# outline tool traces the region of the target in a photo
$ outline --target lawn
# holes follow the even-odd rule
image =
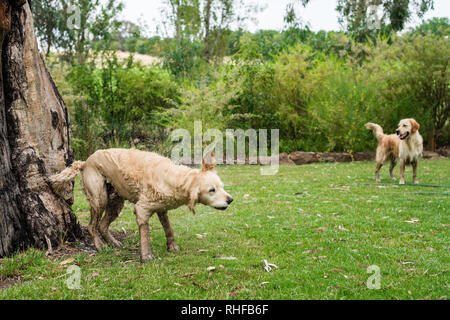
[[[16,283],[0,291],[0,299],[447,299],[449,295],[450,159],[422,161],[419,166],[419,182],[425,185],[439,185],[444,187],[401,186],[388,179],[388,168],[382,168],[382,184],[374,183],[375,164],[371,162],[347,163],[329,163],[301,166],[282,166],[275,176],[260,176],[258,166],[222,166],[217,169],[227,190],[235,200],[228,210],[224,212],[198,205],[195,217],[185,206],[169,214],[181,252],[166,253],[164,232],[156,216],[151,218],[151,249],[157,260],[144,264],[139,263],[138,233],[131,205],[127,203],[120,217],[112,226],[113,231],[128,233],[120,249],[108,248],[99,253],[78,251],[64,256],[46,256],[44,251],[32,249],[0,261],[0,276],[4,283],[18,279]],[[77,181],[73,208],[83,226],[88,224],[88,205]],[[69,289],[66,284],[67,268],[75,264],[81,268],[80,289]],[[377,265],[380,271],[380,289],[369,289],[365,283],[374,273],[368,273],[367,267]],[[277,266],[269,272],[264,269],[264,259]],[[413,179],[410,167],[405,174],[408,183]]]

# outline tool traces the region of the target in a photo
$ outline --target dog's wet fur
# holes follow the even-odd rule
[[[61,194],[65,194],[69,184],[73,183],[74,177],[80,173],[84,192],[89,202],[91,215],[88,229],[97,250],[101,250],[105,245],[103,239],[112,246],[119,247],[121,243],[116,240],[109,230],[109,226],[118,216],[127,200],[135,204],[134,211],[140,234],[141,260],[143,262],[154,259],[149,246],[149,231],[148,220],[156,212],[165,232],[168,251],[178,251],[179,247],[174,240],[174,233],[169,222],[168,211],[186,204],[193,213],[197,202],[221,210],[226,210],[233,200],[231,196],[224,190],[224,185],[214,169],[216,163],[213,155],[209,153],[204,157],[201,169],[193,169],[186,166],[176,164],[169,159],[152,152],[146,152],[134,149],[110,149],[96,151],[85,162],[77,161],[60,173],[50,177],[54,190]]]

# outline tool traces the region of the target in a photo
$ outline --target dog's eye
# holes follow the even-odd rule
[[[213,193],[217,190],[213,187],[209,189],[209,192]]]
[[[406,123],[405,125],[404,123],[403,127],[407,127]]]

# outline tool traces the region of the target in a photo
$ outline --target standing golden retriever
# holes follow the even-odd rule
[[[419,132],[420,125],[417,121],[411,118],[400,120],[396,134],[387,135],[383,133],[383,129],[379,125],[372,123],[365,124],[366,128],[373,130],[378,142],[376,157],[377,166],[375,171],[376,181],[380,182],[379,172],[382,166],[386,161],[390,160],[390,176],[392,180],[396,180],[392,173],[397,161],[400,161],[400,184],[405,184],[404,175],[405,165],[411,164],[413,168],[413,182],[418,185],[417,172],[418,160],[422,153],[423,149],[423,140]]]
[[[168,211],[186,204],[193,213],[196,202],[224,211],[234,199],[225,191],[222,181],[214,170],[215,160],[211,154],[204,157],[201,169],[192,169],[186,166],[177,165],[169,159],[151,152],[145,152],[133,149],[110,149],[96,151],[85,162],[77,161],[60,173],[50,177],[55,191],[62,193],[66,187],[66,183],[71,183],[77,174],[81,173],[83,189],[90,204],[90,211],[91,215],[88,230],[93,240],[95,246],[99,251],[105,244],[100,235],[111,245],[119,248],[120,244],[108,230],[110,225],[118,216],[126,200],[135,204],[134,211],[140,234],[141,260],[143,262],[154,259],[149,247],[149,231],[148,220],[156,212],[166,234],[168,252],[179,250],[174,240],[174,233],[169,222]],[[102,219],[103,211],[106,212]]]

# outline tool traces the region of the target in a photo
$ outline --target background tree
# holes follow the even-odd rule
[[[203,30],[204,56],[207,61],[210,61],[213,56],[223,56],[223,50],[225,46],[227,32],[229,31],[232,23],[241,19],[238,13],[238,9],[242,6],[242,2],[234,0],[205,0],[203,4]]]
[[[258,5],[248,4],[244,4],[244,0],[166,0],[166,7],[162,11],[162,15],[166,18],[163,24],[166,31],[166,36],[173,32],[176,45],[165,58],[165,65],[171,69],[174,74],[179,75],[185,75],[189,74],[191,70],[203,62],[210,63],[216,58],[221,58],[228,52],[229,42],[232,34],[231,27],[233,23],[239,25],[250,19],[253,13],[259,9]]]
[[[450,36],[450,22],[449,18],[435,18],[437,17],[430,19],[413,29],[412,32],[414,34],[426,35],[427,33],[431,33],[434,35],[441,37],[448,36],[446,37]]]
[[[162,22],[167,36],[173,32],[176,43],[176,50],[180,49],[186,41],[195,40],[199,35],[201,22],[200,11],[200,0],[165,0],[166,7],[161,11],[166,20]]]
[[[191,71],[202,63],[201,59],[201,49],[199,41],[201,21],[200,12],[200,4],[199,0],[165,0],[165,6],[160,13],[165,19],[161,22],[166,39],[172,37],[174,40],[165,51],[164,58],[164,64],[174,75],[184,77],[191,73]]]
[[[415,15],[422,18],[426,12],[433,8],[434,0],[338,0],[336,9],[340,15],[339,20],[346,30],[355,37],[357,41],[364,41],[368,38],[376,38],[378,31],[389,35],[393,32],[400,31],[404,29],[406,23]],[[304,7],[313,0],[298,0]],[[293,8],[287,11],[292,16]]]
[[[58,35],[58,30],[59,22],[62,18],[62,8],[59,1],[55,0],[44,0],[40,1],[31,1],[31,9],[34,17],[36,34],[40,42],[41,47],[48,56],[52,48],[57,47]]]
[[[82,1],[74,0],[63,0],[59,1],[51,0],[45,0],[43,1],[32,1],[32,8],[33,16],[36,22],[35,26],[37,36],[41,42],[41,47],[45,49],[48,55],[51,49],[59,49],[64,53],[66,58],[71,61],[75,58],[81,63],[85,61],[91,50],[98,46],[108,46],[111,34],[120,26],[120,22],[116,18],[123,8],[123,4],[117,0],[109,0],[105,1],[97,0],[86,0]]]
[[[33,245],[39,247],[55,247],[64,239],[73,239],[80,234],[80,228],[71,209],[72,197],[72,190],[68,190],[64,197],[55,194],[48,180],[48,176],[60,171],[73,161],[73,154],[70,144],[70,135],[68,114],[63,101],[39,53],[29,4],[24,0],[0,0],[0,114],[0,256],[4,256]]]
[[[120,26],[112,37],[112,38],[116,40],[117,44],[117,49],[124,51],[135,52],[138,40],[141,36],[141,32],[140,27],[136,24],[130,21],[122,21]]]

